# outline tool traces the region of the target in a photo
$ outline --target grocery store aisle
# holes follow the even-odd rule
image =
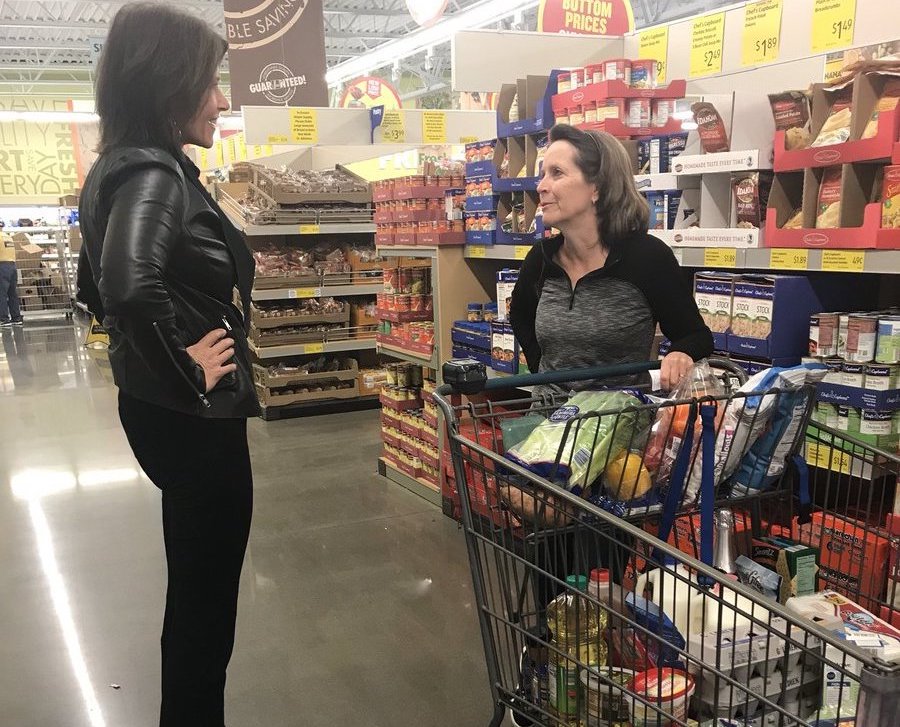
[[[243,576],[236,649],[229,673],[228,712],[231,727],[317,726],[482,725],[488,721],[490,702],[462,534],[430,504],[374,475],[379,448],[377,411],[266,423],[255,419],[250,429],[256,484],[254,524]],[[0,713],[4,727],[148,727],[154,725],[158,700],[158,643],[165,584],[158,492],[138,471],[119,427],[106,357],[80,347],[80,331],[73,326],[35,327],[0,331]]]

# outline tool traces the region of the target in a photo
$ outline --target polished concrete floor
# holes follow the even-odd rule
[[[374,474],[380,443],[377,411],[265,423],[254,419],[250,427],[256,494],[253,528],[243,574],[236,648],[229,672],[226,719],[230,727],[333,726],[486,725],[490,718],[490,700],[462,533],[432,505]],[[158,699],[158,645],[165,585],[158,490],[140,473],[119,427],[106,355],[81,347],[81,331],[73,325],[30,325],[0,332],[0,726],[5,727],[150,727],[156,724]]]

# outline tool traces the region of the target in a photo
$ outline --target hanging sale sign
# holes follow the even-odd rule
[[[538,21],[537,28],[539,32],[554,33],[614,36],[622,36],[634,30],[634,18],[631,2],[627,0],[541,0],[538,9]]]
[[[383,105],[386,109],[398,109],[402,106],[398,91],[388,82],[377,77],[365,76],[354,79],[347,84],[339,104],[340,108],[371,108],[375,106]]]
[[[224,10],[233,108],[245,105],[282,106],[328,106],[325,54],[323,0],[224,0]]]

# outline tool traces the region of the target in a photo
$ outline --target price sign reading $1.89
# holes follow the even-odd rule
[[[745,13],[742,40],[742,65],[747,66],[769,63],[775,61],[779,54],[781,22],[782,16],[782,0],[760,0],[759,2],[749,3],[744,7]]]

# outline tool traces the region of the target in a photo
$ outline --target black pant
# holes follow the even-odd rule
[[[233,647],[240,574],[248,538],[252,511],[252,475],[244,419],[206,419],[176,412],[119,393],[120,419],[132,449],[143,470],[162,492],[162,516],[168,572],[168,586],[162,636],[162,684],[161,727],[224,727],[224,692],[226,671]]]
[[[12,320],[16,321],[21,319],[20,305],[17,289],[17,268],[15,262],[2,261],[0,264],[0,321]]]

